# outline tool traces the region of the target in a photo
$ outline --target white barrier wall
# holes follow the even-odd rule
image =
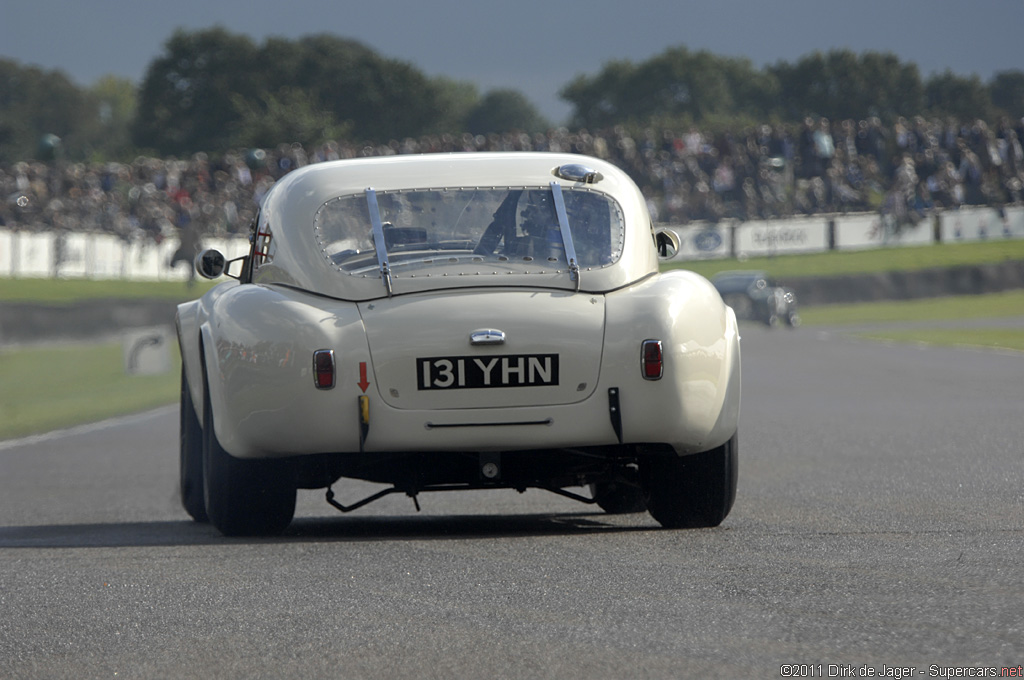
[[[968,241],[1004,238],[1019,238],[1024,232],[1024,207],[1012,207],[1001,211],[990,208],[976,208],[965,210],[946,212],[940,215],[941,235],[943,241],[953,242],[960,240]]]
[[[12,246],[12,262],[20,275],[28,277],[43,277],[52,275],[53,271],[55,235],[49,233],[37,233],[26,238],[21,234],[15,234]]]
[[[0,275],[7,275],[12,271],[13,263],[13,256],[12,247],[13,235],[8,231],[0,229]]]
[[[109,234],[75,233],[67,234],[60,240],[54,233],[16,232],[0,229],[0,277],[46,277],[143,280],[185,280],[190,272],[183,262],[171,269],[170,261],[178,246],[177,240],[166,240],[159,245],[153,242],[129,243]],[[247,254],[249,245],[246,237],[236,237],[223,239],[205,238],[202,246],[220,249],[229,259]]]
[[[924,245],[936,242],[936,232],[940,241],[945,243],[966,242],[1012,238],[1024,238],[1024,206],[1014,206],[1001,211],[990,208],[967,208],[930,215],[913,225],[905,225],[897,229],[893,223],[875,212],[840,215],[826,215],[765,221],[706,223],[682,225],[659,225],[674,230],[680,237],[680,248],[674,260],[693,260],[732,257],[764,256],[865,248]]]
[[[122,278],[126,275],[125,260],[125,250],[123,241],[111,235],[97,235],[92,240],[92,247],[91,251],[87,248],[82,251],[86,262],[90,262],[88,258],[92,256],[91,265],[83,265],[84,270],[91,271],[94,278]]]
[[[905,226],[897,231],[877,213],[802,217],[767,221],[704,223],[681,225],[659,225],[676,231],[682,241],[674,260],[688,260],[775,255],[907,245],[922,245],[935,242],[936,236],[945,243],[1024,238],[1024,206],[1014,206],[1001,211],[992,208],[972,207],[930,215],[913,226]],[[168,264],[179,243],[175,240],[129,244],[110,234],[67,233],[61,240],[53,233],[16,232],[0,229],[0,277],[53,277],[144,280],[185,280],[190,272],[182,262],[172,269]],[[205,238],[202,246],[217,248],[230,259],[244,255],[249,249],[248,239],[240,236],[225,239]]]

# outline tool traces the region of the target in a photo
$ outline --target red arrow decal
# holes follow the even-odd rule
[[[360,380],[358,384],[364,394],[369,384],[370,384],[367,379],[367,366],[366,362],[360,362]]]

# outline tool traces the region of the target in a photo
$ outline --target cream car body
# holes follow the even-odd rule
[[[598,489],[629,487],[618,472],[644,467],[645,455],[662,461],[727,448],[733,494],[740,391],[740,349],[735,316],[707,280],[681,269],[660,274],[656,240],[642,194],[623,171],[598,159],[562,154],[515,153],[402,156],[312,164],[277,181],[263,202],[239,281],[226,282],[178,309],[177,322],[183,362],[182,486],[198,520],[217,502],[217,455],[226,451],[228,466],[269,464],[292,488],[329,486],[339,477],[355,476],[391,484],[410,495],[439,488],[540,487],[563,493],[567,484],[591,484]],[[231,510],[214,510],[209,516],[224,533],[259,533],[283,527],[218,518]],[[476,477],[449,461],[472,458]],[[437,473],[408,473],[432,465]]]

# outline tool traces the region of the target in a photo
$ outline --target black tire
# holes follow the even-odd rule
[[[640,470],[648,511],[664,528],[697,528],[718,526],[728,515],[734,503],[738,476],[738,440],[735,434],[728,442],[713,450],[685,456],[660,455],[641,460]]]
[[[225,536],[262,536],[279,534],[288,526],[294,515],[296,499],[296,489],[287,473],[287,466],[284,461],[239,459],[232,456],[221,446],[216,436],[208,384],[204,384],[203,456],[205,481],[205,507],[211,523]]]
[[[180,454],[179,465],[180,471],[179,488],[182,505],[188,514],[197,522],[209,522],[205,506],[205,497],[203,475],[203,433],[201,424],[195,410],[185,372],[183,366],[181,380],[180,417]]]
[[[607,482],[599,482],[590,485],[590,491],[597,504],[601,509],[610,514],[622,514],[643,512],[647,509],[643,490],[640,485],[638,471],[632,468],[627,468],[619,479]]]

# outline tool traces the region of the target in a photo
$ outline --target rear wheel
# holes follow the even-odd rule
[[[646,510],[646,505],[637,470],[633,468],[626,468],[620,478],[611,481],[594,483],[590,485],[591,495],[601,509],[610,514],[621,514],[642,512]]]
[[[736,434],[722,446],[712,450],[685,456],[658,456],[641,460],[640,473],[648,511],[665,528],[694,528],[718,526],[730,512],[736,495],[738,463],[738,442]]]
[[[195,410],[185,372],[183,366],[181,381],[180,414],[180,484],[179,488],[183,507],[196,522],[208,522],[208,517],[205,506],[203,474],[203,433],[201,424]]]
[[[291,521],[294,514],[296,499],[296,489],[287,473],[286,462],[271,460],[246,460],[233,457],[221,446],[216,436],[208,385],[204,385],[203,456],[205,479],[205,506],[211,523],[226,536],[274,535],[283,531]]]

